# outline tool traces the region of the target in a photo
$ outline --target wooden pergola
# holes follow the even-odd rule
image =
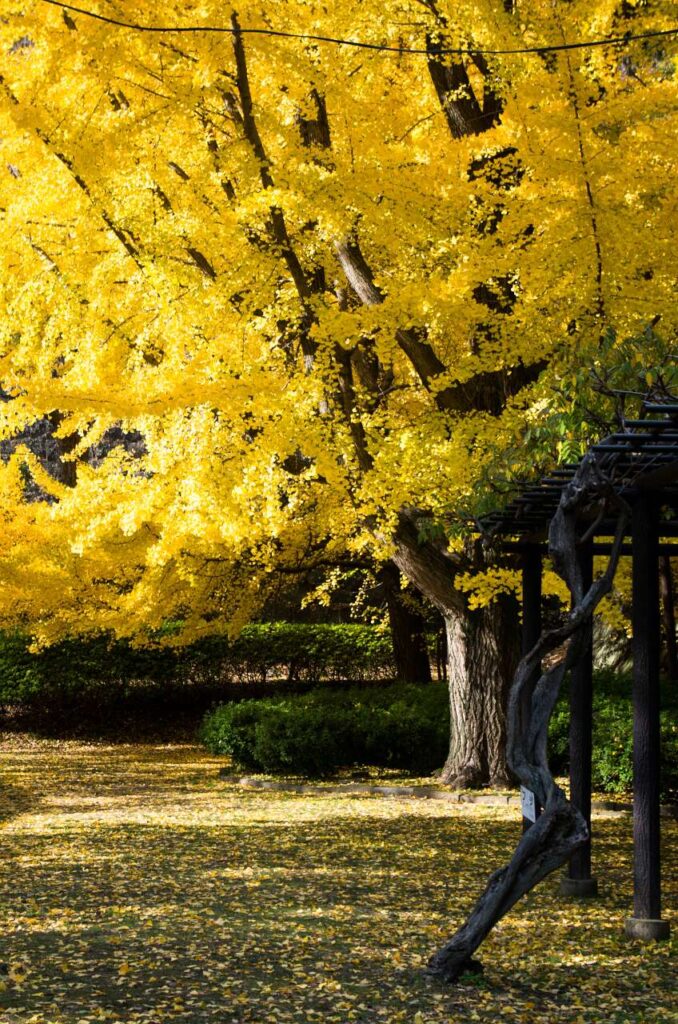
[[[597,462],[617,492],[631,507],[631,521],[622,552],[632,557],[632,594],[634,749],[634,911],[625,924],[627,935],[646,940],[667,939],[670,925],[661,915],[660,810],[660,622],[659,557],[678,555],[678,402],[656,402],[643,405],[644,419],[626,419],[621,429],[592,447]],[[523,490],[506,509],[483,519],[483,532],[501,537],[503,550],[521,555],[523,602],[523,653],[533,648],[541,633],[541,578],[549,524],[554,515],[564,486],[572,479],[580,463],[573,463],[554,470],[549,476]],[[570,689],[570,799],[591,825],[592,699],[593,633],[585,656],[572,671]],[[585,586],[592,584],[594,555],[610,554],[616,524],[600,517],[595,508],[582,513],[579,558]],[[560,887],[564,894],[583,897],[597,895],[597,882],[591,873],[591,841],[574,853]]]

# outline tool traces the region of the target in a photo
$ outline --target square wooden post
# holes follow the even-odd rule
[[[537,542],[525,545],[522,561],[522,624],[521,653],[524,657],[534,646],[541,636],[542,562],[541,547]],[[529,721],[531,694],[527,693],[524,698],[522,709],[522,719],[523,725]],[[534,822],[523,816],[523,831],[527,830]],[[534,676],[535,682],[539,677],[540,669],[536,668]],[[540,809],[535,803],[535,816],[539,815]]]
[[[582,658],[571,671],[570,688],[570,719],[569,740],[570,762],[570,800],[586,820],[590,836],[591,834],[591,791],[593,711],[592,707],[593,685],[593,631],[591,623],[588,628],[588,643]],[[582,897],[595,897],[598,893],[597,880],[591,876],[591,839],[576,851],[570,859],[567,874],[561,878],[560,891],[563,895]],[[578,558],[584,592],[589,589],[593,580],[593,545],[591,540],[579,547]]]
[[[669,935],[669,923],[661,919],[660,846],[660,736],[659,703],[660,615],[659,609],[658,552],[659,510],[657,501],[651,493],[641,492],[635,500],[632,513],[633,574],[632,581],[634,746],[634,915],[626,921],[626,934],[643,940],[666,939]]]

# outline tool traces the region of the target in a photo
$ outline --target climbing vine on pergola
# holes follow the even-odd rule
[[[467,970],[481,967],[471,956],[494,925],[520,898],[547,875],[569,861],[569,872],[561,888],[566,895],[595,896],[598,887],[590,872],[592,616],[602,598],[611,590],[620,555],[633,556],[634,744],[634,912],[625,925],[629,936],[655,940],[669,936],[669,924],[661,918],[659,835],[659,619],[658,555],[678,550],[669,538],[678,537],[678,402],[644,403],[644,419],[623,421],[623,428],[592,447],[579,463],[567,466],[523,492],[505,511],[487,518],[485,525],[492,533],[520,538],[505,545],[523,553],[525,650],[510,691],[508,717],[510,766],[541,812],[525,831],[509,864],[493,873],[468,920],[429,962],[429,972],[451,981]],[[547,755],[548,726],[565,674],[571,669],[571,792],[569,800],[550,772]],[[572,607],[560,626],[542,631],[539,627],[541,552],[546,533],[552,565],[569,587]],[[604,573],[594,580],[592,563],[594,551],[609,556]]]

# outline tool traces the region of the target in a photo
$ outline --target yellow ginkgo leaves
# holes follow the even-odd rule
[[[427,58],[265,36],[187,31],[179,36],[128,31],[30,0],[0,18],[0,269],[0,435],[32,495],[51,501],[47,514],[17,504],[15,487],[2,498],[2,518],[12,525],[0,543],[0,619],[27,622],[45,640],[81,628],[147,635],[169,619],[185,622],[184,639],[218,627],[236,630],[262,603],[273,571],[366,549],[383,556],[403,510],[458,532],[513,479],[534,469],[533,437],[573,364],[591,366],[605,328],[637,336],[650,321],[670,339],[676,325],[672,229],[676,87],[672,39],[564,52],[502,55],[503,50],[667,28],[675,15],[668,0],[632,6],[576,0],[561,11],[545,0],[503,5],[490,0],[332,3],[239,4],[241,26],[277,25],[292,32],[432,49]],[[47,450],[31,460],[15,447],[20,434],[35,449],[41,424],[57,410],[74,429],[44,437],[76,471],[72,494],[48,480]],[[211,0],[192,11],[173,1],[161,9],[166,25],[230,27],[230,10]],[[159,5],[146,0],[134,6],[134,21],[158,25]],[[555,457],[562,437],[540,441],[539,458]],[[435,55],[433,45],[469,51],[462,57]]]
[[[593,854],[602,892],[598,901],[563,900],[555,876],[519,902],[479,950],[485,972],[442,987],[425,976],[425,961],[485,882],[489,862],[503,863],[520,830],[519,808],[396,797],[250,791],[218,777],[222,762],[193,747],[88,746],[35,740],[29,748],[7,738],[0,753],[3,779],[27,794],[0,832],[0,925],[6,957],[16,982],[1,974],[0,1020],[9,1024],[78,1024],[82,1021],[139,1024],[258,1024],[272,1019],[281,1024],[444,1024],[455,1022],[561,1024],[664,1024],[672,1020],[675,981],[670,943],[647,946],[624,938],[622,924],[632,904],[631,815],[611,811],[595,816]],[[675,872],[677,823],[665,818],[667,895]]]

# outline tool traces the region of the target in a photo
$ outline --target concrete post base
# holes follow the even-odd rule
[[[647,919],[631,917],[625,921],[625,931],[626,935],[632,938],[636,938],[646,942],[666,940],[670,938],[670,925],[668,921],[659,919]]]
[[[580,879],[571,878],[565,874],[560,877],[559,893],[565,896],[583,898],[593,898],[598,896],[598,883],[596,878]]]

